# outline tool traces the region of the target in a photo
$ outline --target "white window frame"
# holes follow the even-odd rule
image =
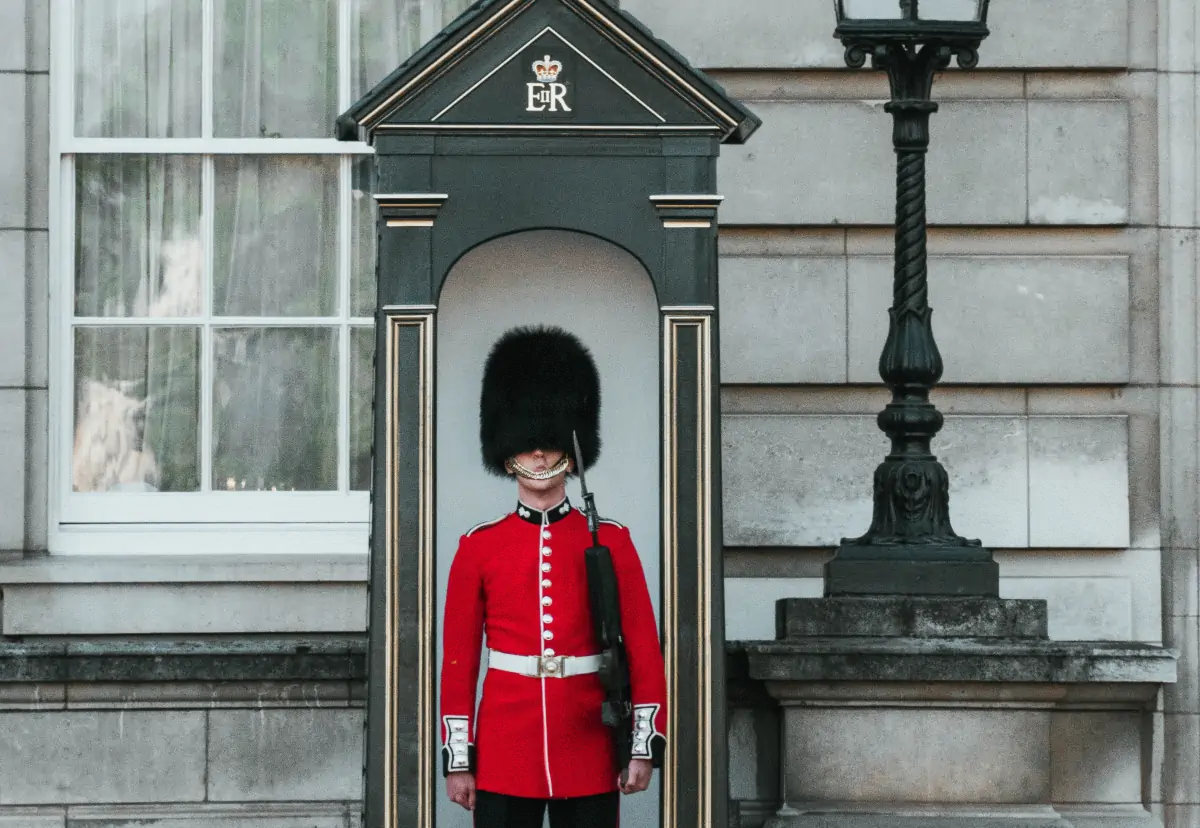
[[[352,257],[352,186],[354,162],[375,152],[369,145],[326,138],[212,138],[215,0],[198,0],[203,3],[202,137],[185,139],[81,138],[74,136],[75,49],[73,0],[51,0],[51,45],[49,173],[50,380],[48,422],[48,534],[51,553],[66,555],[368,554],[370,493],[348,491],[350,329],[373,327],[373,318],[349,316]],[[107,327],[185,325],[201,329],[201,438],[202,488],[211,478],[211,382],[213,329],[251,323],[256,327],[319,324],[339,331],[339,375],[338,491],[327,492],[76,493],[69,488],[73,442],[73,327],[90,322]],[[82,319],[74,316],[75,157],[80,154],[193,154],[203,158],[202,232],[206,253],[206,287],[211,287],[212,237],[213,158],[222,155],[319,155],[339,158],[338,316],[325,318],[134,318]],[[338,0],[338,112],[351,106],[353,0]],[[422,0],[422,42],[440,30],[440,0]],[[211,290],[206,290],[204,301],[207,310]]]

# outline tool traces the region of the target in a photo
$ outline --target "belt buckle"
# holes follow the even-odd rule
[[[538,662],[538,677],[562,677],[565,671],[565,656],[540,656]]]

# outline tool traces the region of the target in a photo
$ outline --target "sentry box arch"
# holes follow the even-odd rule
[[[722,143],[742,143],[759,127],[758,119],[628,14],[602,0],[480,0],[338,119],[338,139],[371,143],[376,153],[372,189],[378,206],[378,288],[369,632],[369,689],[365,741],[365,825],[369,828],[429,828],[445,824],[437,715],[440,591],[447,549],[437,547],[441,526],[460,531],[490,515],[438,515],[438,487],[451,485],[459,465],[440,464],[436,428],[440,380],[462,367],[438,359],[439,306],[449,274],[500,239],[585,235],[639,264],[649,278],[658,313],[649,317],[658,376],[635,401],[653,411],[655,447],[635,473],[651,480],[660,525],[639,528],[653,537],[651,566],[661,590],[656,596],[672,709],[665,764],[658,776],[657,823],[666,828],[726,826],[727,808],[718,402],[717,159]],[[556,311],[561,326],[614,311],[582,289],[579,302]],[[621,519],[621,494],[588,475],[602,513]],[[592,257],[588,279],[604,281],[606,253],[566,244]],[[487,287],[459,284],[455,295],[487,296]],[[606,395],[621,394],[619,376],[604,377]],[[489,267],[476,262],[464,271],[486,274]],[[489,299],[501,313],[506,294]],[[454,325],[470,324],[460,312]]]

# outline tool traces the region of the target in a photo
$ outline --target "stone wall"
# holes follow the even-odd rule
[[[184,643],[130,639],[89,642],[46,641],[32,644],[0,642],[0,804],[0,828],[122,828],[136,826],[207,828],[348,828],[358,825],[362,786],[365,667],[362,639],[317,638],[196,640]]]
[[[352,695],[350,682],[295,681],[291,682],[186,683],[58,683],[7,685],[0,692],[0,827],[5,828],[202,828],[351,828],[360,824],[362,725],[361,684]]]
[[[1180,650],[1179,682],[1163,694],[1161,773],[1145,780],[1144,801],[1171,828],[1200,828],[1200,486],[1200,267],[1200,180],[1196,121],[1200,90],[1200,23],[1193,0],[1003,0],[995,4],[979,70],[939,78],[929,168],[931,304],[947,374],[934,399],[949,418],[934,446],[951,474],[954,527],[998,549],[1005,596],[1046,598],[1052,638],[1158,641]],[[772,598],[820,594],[820,565],[839,538],[865,530],[870,512],[870,472],[887,447],[872,421],[885,400],[874,369],[886,322],[894,176],[885,83],[876,73],[844,71],[828,0],[626,0],[621,4],[761,114],[766,124],[746,147],[727,148],[722,160],[722,344],[728,633],[733,640],[772,637]],[[152,685],[53,681],[0,686],[0,744],[22,746],[0,752],[0,826],[259,825],[272,827],[352,825],[359,770],[360,709],[347,685],[249,683]],[[20,561],[0,568],[0,633],[28,635],[163,635],[362,632],[365,600],[363,560],[351,555],[332,561]],[[0,266],[0,552],[41,552],[47,547],[48,228],[49,0],[5,0],[0,9]],[[731,792],[752,822],[777,806],[779,714],[749,687],[732,716]]]

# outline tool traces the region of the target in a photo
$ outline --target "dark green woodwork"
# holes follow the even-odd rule
[[[663,631],[678,642],[679,688],[694,687],[705,660],[712,680],[707,705],[686,689],[673,698],[676,787],[673,824],[682,828],[723,828],[727,823],[723,620],[717,386],[717,159],[722,143],[742,143],[760,126],[757,118],[625,12],[602,0],[480,0],[338,119],[339,139],[368,141],[375,149],[373,189],[379,205],[378,320],[390,313],[429,312],[437,306],[445,279],[460,258],[475,247],[505,235],[549,228],[597,236],[628,251],[646,267],[664,314],[696,314],[707,321],[708,339],[698,326],[679,330],[677,363],[663,366],[680,379],[673,421],[684,445],[673,470],[679,483],[677,629]],[[408,421],[420,400],[418,342],[403,342],[394,377],[387,376],[386,331],[380,330],[376,362],[376,420],[367,731],[365,766],[365,827],[385,828],[382,799],[387,751],[396,749],[397,766],[391,789],[398,811],[388,828],[416,826],[442,791],[419,788],[416,748],[420,702],[436,698],[415,671],[423,632],[416,562],[421,469],[414,458],[419,423]],[[401,670],[391,688],[385,680],[384,580],[386,571],[382,493],[389,482],[405,495],[398,500],[397,575],[393,574],[400,616],[393,628]],[[380,727],[386,691],[398,700],[400,745],[386,745]],[[382,461],[388,447],[382,414],[390,408],[406,412],[394,436],[396,459],[390,472]],[[547,57],[562,64],[556,79],[538,79],[532,64]],[[701,768],[699,742],[706,721],[712,734],[711,763]],[[694,438],[708,420],[710,457],[697,456]],[[710,514],[698,513],[697,486],[712,491]],[[711,821],[702,819],[704,789],[710,791]],[[712,599],[701,607],[697,589],[706,581]],[[713,614],[708,640],[701,626],[706,608]],[[389,378],[396,387],[396,399],[385,398]],[[425,549],[428,566],[436,565],[436,553]],[[669,196],[698,196],[672,205]]]
[[[878,425],[891,438],[891,451],[874,474],[874,518],[866,535],[844,540],[825,570],[825,595],[832,596],[860,594],[998,596],[999,566],[980,541],[960,537],[951,526],[948,473],[932,453],[931,441],[943,426],[943,418],[928,397],[942,376],[943,364],[932,331],[932,311],[928,303],[925,159],[929,145],[929,120],[939,107],[930,98],[935,73],[946,68],[955,54],[963,66],[975,66],[979,42],[987,35],[986,24],[938,26],[903,20],[842,22],[836,33],[846,45],[846,63],[861,68],[870,54],[874,68],[886,70],[891,86],[891,101],[885,108],[894,118],[893,142],[897,156],[897,189],[894,294],[888,334],[879,363],[880,375],[894,396],[878,418]],[[916,2],[902,4],[915,15]]]

